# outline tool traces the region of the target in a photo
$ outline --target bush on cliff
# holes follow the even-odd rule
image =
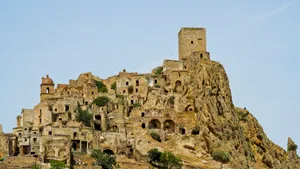
[[[82,110],[79,103],[78,104],[76,110],[75,109],[76,115],[76,121],[81,122],[86,126],[89,127],[91,126],[92,114],[87,110]]]
[[[109,98],[104,96],[101,96],[99,97],[95,99],[94,98],[93,104],[96,104],[98,106],[104,106],[108,104],[109,100]]]
[[[98,88],[98,91],[103,93],[108,92],[108,90],[106,86],[100,81],[95,80],[95,83]]]
[[[150,149],[152,150],[148,151],[148,160],[151,165],[158,168],[165,169],[180,169],[182,165],[182,160],[174,155],[174,154],[168,151],[162,152],[155,148],[156,149]]]
[[[116,90],[116,82],[111,85],[111,89]]]
[[[116,161],[116,156],[107,154],[102,152],[100,149],[93,149],[92,152],[91,157],[95,159],[96,161],[95,165],[100,166],[104,169],[113,169],[113,165],[114,166],[118,168],[119,168],[119,166]]]
[[[150,134],[153,139],[159,142],[161,142],[161,139],[159,134],[155,132],[151,132]]]
[[[214,160],[224,163],[228,163],[230,161],[230,157],[229,153],[221,150],[215,150],[214,152],[213,150],[212,156]]]

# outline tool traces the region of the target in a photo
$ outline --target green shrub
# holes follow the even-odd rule
[[[98,91],[103,93],[108,92],[108,90],[106,86],[100,81],[95,80],[96,86],[98,87]]]
[[[153,139],[159,142],[161,142],[161,139],[159,134],[155,132],[151,132],[150,134]]]
[[[293,144],[288,147],[288,151],[292,151],[297,150],[297,145],[295,144]]]
[[[163,153],[159,151],[159,150],[155,148],[156,149],[150,149],[152,150],[148,151],[148,160],[151,165],[158,168],[167,169],[171,169],[177,168],[175,169],[180,169],[182,165],[182,160],[174,155],[174,154],[168,151],[163,152]]]
[[[94,98],[93,104],[96,104],[98,106],[104,106],[108,104],[110,100],[109,99],[109,98],[105,96],[101,96],[99,97],[95,99]]]
[[[156,164],[160,163],[160,157],[161,159],[162,152],[161,152],[156,148],[154,149],[152,149],[148,151],[148,159],[150,163],[152,163]]]
[[[128,93],[131,94],[133,93],[134,89],[132,85],[131,84],[128,88]]]
[[[111,89],[116,90],[116,82],[111,85]]]
[[[124,99],[124,95],[118,94],[116,94],[116,97],[122,99]]]
[[[133,106],[134,108],[139,107],[140,107],[142,106],[138,103],[134,103]]]
[[[40,167],[36,165],[35,165],[30,168],[32,169],[39,169]]]
[[[93,115],[87,110],[82,110],[79,103],[78,103],[77,107],[75,111],[76,115],[76,121],[81,122],[86,126],[89,127],[91,126],[91,122],[92,118]]]
[[[213,159],[220,162],[224,163],[228,163],[230,161],[230,157],[229,153],[221,150],[215,150],[212,154]]]
[[[65,163],[62,161],[50,160],[50,163],[51,169],[65,169],[66,167]]]
[[[162,73],[163,69],[163,67],[158,67],[155,72],[156,75],[160,75]]]
[[[175,97],[176,96],[170,96],[168,100],[168,102],[170,105],[174,105]]]
[[[118,168],[119,166],[116,161],[116,157],[114,155],[110,155],[102,152],[101,150],[97,149],[93,149],[92,152],[91,157],[95,159],[96,159],[96,164],[97,166],[101,166],[104,169],[113,169],[113,165],[114,166]]]

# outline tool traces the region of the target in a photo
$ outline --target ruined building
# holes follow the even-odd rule
[[[132,159],[142,163],[147,161],[146,154],[152,148],[157,148],[174,152],[184,161],[185,167],[199,167],[215,166],[219,168],[219,162],[213,160],[212,153],[218,149],[228,152],[233,160],[224,166],[243,168],[277,168],[299,164],[299,160],[294,159],[294,151],[290,159],[286,160],[287,152],[273,143],[266,137],[257,121],[248,111],[234,107],[231,95],[228,78],[222,65],[210,60],[210,55],[206,47],[206,30],[202,28],[182,28],[178,34],[178,60],[164,60],[163,64],[148,74],[141,74],[134,72],[128,72],[124,69],[117,75],[102,79],[89,72],[81,74],[76,80],[69,80],[69,84],[57,84],[47,75],[41,79],[40,90],[40,103],[31,109],[22,109],[21,114],[16,119],[16,126],[11,134],[4,134],[0,128],[0,156],[5,155],[23,157],[32,157],[43,163],[47,163],[51,160],[64,161],[67,165],[71,164],[71,154],[78,152],[85,154],[90,154],[92,149],[100,148],[105,152]],[[86,123],[78,118],[79,112],[88,112],[92,118]],[[154,132],[161,136],[161,142],[155,141],[149,136]]]

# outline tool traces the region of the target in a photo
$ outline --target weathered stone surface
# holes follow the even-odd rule
[[[97,168],[94,164],[94,159],[90,157],[91,150],[101,148],[104,152],[116,155],[121,168],[144,169],[149,168],[147,154],[150,149],[156,148],[162,151],[170,151],[183,160],[183,168],[190,169],[202,168],[207,169],[265,169],[269,168],[280,169],[284,168],[295,169],[300,168],[300,162],[296,152],[296,145],[289,137],[288,142],[289,151],[286,151],[269,140],[258,122],[249,111],[235,107],[232,101],[231,91],[228,78],[224,68],[220,63],[210,60],[210,54],[206,50],[206,31],[202,28],[183,28],[179,34],[179,60],[165,60],[162,66],[156,67],[150,74],[141,74],[124,70],[117,75],[102,79],[94,75],[90,72],[81,74],[76,80],[70,80],[68,84],[58,84],[56,88],[54,82],[48,75],[42,79],[40,99],[40,103],[32,109],[22,109],[21,115],[17,117],[17,126],[11,134],[2,134],[0,126],[0,156],[13,155],[21,156],[6,159],[15,161],[22,160],[28,155],[28,167],[31,159],[37,159],[46,168],[50,166],[45,163],[51,160],[65,161],[69,165],[73,159],[74,168]],[[78,112],[90,114],[91,118],[89,123],[79,119]],[[217,162],[216,154],[225,156],[230,161]],[[94,103],[97,97],[108,98],[108,103]],[[5,162],[1,165],[9,168],[10,164]],[[159,139],[152,138],[153,132]]]

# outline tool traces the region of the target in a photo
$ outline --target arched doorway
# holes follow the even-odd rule
[[[175,83],[175,88],[179,87],[180,85],[181,87],[181,81],[179,80],[178,79]]]
[[[166,120],[163,124],[163,129],[166,131],[175,132],[175,125],[174,121],[170,120]]]
[[[161,128],[161,124],[159,120],[155,119],[154,119],[150,121],[149,124],[149,129],[160,129]]]

